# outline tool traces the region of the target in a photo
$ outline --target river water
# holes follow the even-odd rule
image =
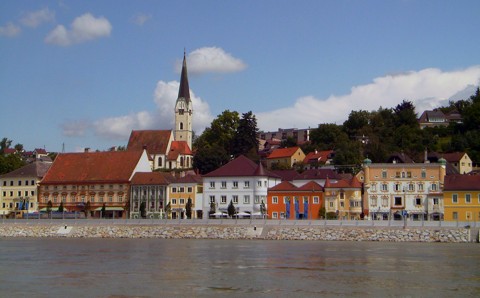
[[[221,296],[242,297],[333,297],[337,296],[360,297],[480,297],[480,244],[353,242],[237,240],[139,239],[3,238],[0,241],[0,297],[217,297]]]

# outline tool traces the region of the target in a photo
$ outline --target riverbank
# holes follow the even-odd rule
[[[400,242],[437,242],[456,243],[475,242],[478,238],[478,230],[467,228],[424,228],[374,227],[332,227],[310,226],[262,226],[244,225],[240,226],[232,225],[148,225],[137,224],[94,225],[42,224],[32,225],[18,224],[5,224],[0,226],[0,237],[60,237],[83,238],[153,238],[176,239],[254,239],[277,240],[304,240],[345,241],[377,241]]]

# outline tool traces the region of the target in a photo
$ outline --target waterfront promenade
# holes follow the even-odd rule
[[[0,237],[63,237],[86,238],[130,238],[209,239],[254,239],[277,240],[316,240],[359,241],[420,242],[478,242],[480,222],[408,221],[353,221],[331,220],[275,220],[253,219],[219,219],[197,220],[177,219],[173,220],[159,219],[10,219],[3,219],[0,225]]]

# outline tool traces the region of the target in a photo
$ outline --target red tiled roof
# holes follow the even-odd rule
[[[298,187],[288,181],[283,181],[279,184],[277,184],[277,185],[270,188],[269,187],[269,191],[293,191],[298,190]]]
[[[444,190],[448,190],[452,191],[459,190],[480,190],[480,175],[447,175],[446,177],[445,175],[444,186]]]
[[[309,169],[297,175],[294,179],[297,180],[310,180],[321,179],[325,179],[328,177],[334,179],[338,179],[338,175],[334,170],[330,169]]]
[[[132,150],[136,151],[141,150],[146,146],[147,152],[150,154],[167,154],[168,145],[171,139],[173,140],[171,130],[132,130],[127,147],[128,151]]]
[[[325,150],[327,151],[323,151],[311,152],[307,154],[304,160],[304,163],[308,163],[315,162],[325,163],[328,159],[328,156],[334,152],[333,150]]]
[[[274,150],[267,158],[268,159],[282,158],[289,157],[293,156],[295,153],[300,148],[298,147],[290,147],[288,148],[279,148]]]
[[[287,181],[293,181],[294,179],[298,174],[298,173],[296,170],[292,169],[287,169],[285,170],[271,170],[272,173],[280,177],[281,177],[282,180]]]
[[[466,153],[464,152],[454,152],[452,153],[447,153],[439,154],[444,157],[443,158],[449,162],[457,162],[461,160],[462,158]]]
[[[143,151],[117,151],[113,152],[102,152],[80,153],[62,153],[58,155],[50,168],[44,177],[41,183],[60,183],[77,182],[75,183],[89,182],[128,181],[132,174],[142,155]]]
[[[4,154],[12,154],[17,152],[16,149],[12,148],[5,148],[4,150]]]
[[[202,183],[203,179],[201,175],[191,174],[178,178],[173,182],[175,183]]]
[[[310,191],[323,191],[323,187],[314,181],[310,181],[299,188],[299,190]]]
[[[337,182],[331,182],[330,179],[327,178],[326,182],[325,183],[324,188],[361,188],[362,186],[358,179],[354,176],[350,181],[345,179],[337,180]]]
[[[37,148],[36,147],[35,152],[38,154],[47,154],[47,151],[45,149]]]
[[[134,185],[168,185],[171,180],[173,180],[173,178],[170,174],[161,172],[138,172],[132,177],[131,184]]]
[[[257,167],[260,167],[256,163],[241,154],[240,156],[231,161],[225,165],[203,176],[206,177],[224,177],[245,176],[257,176]],[[278,177],[272,173],[268,171],[264,170],[264,176]]]
[[[185,141],[172,141],[171,143],[170,150],[167,156],[168,160],[175,160],[177,159],[179,155],[192,155],[192,152],[188,145],[189,144]]]

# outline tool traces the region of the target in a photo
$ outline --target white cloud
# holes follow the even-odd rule
[[[110,139],[127,140],[132,130],[151,129],[173,129],[174,119],[174,109],[176,100],[178,95],[179,84],[178,80],[169,82],[159,81],[154,92],[154,101],[157,107],[157,111],[144,111],[127,115],[102,119],[95,122],[94,125],[95,134]],[[198,134],[202,132],[205,127],[209,125],[213,117],[211,116],[208,104],[198,97],[190,90],[190,92],[193,104],[194,114],[192,123],[194,131]]]
[[[266,131],[275,130],[279,128],[295,127],[299,128],[316,127],[322,123],[334,123],[341,124],[345,121],[352,110],[365,110],[369,111],[376,110],[381,106],[385,108],[395,107],[405,99],[413,102],[418,115],[426,109],[431,109],[446,104],[451,97],[466,89],[480,84],[480,66],[474,66],[469,68],[455,71],[443,71],[432,68],[395,75],[388,75],[374,79],[371,84],[356,86],[352,88],[349,94],[338,96],[333,95],[325,99],[319,99],[312,96],[306,96],[297,99],[293,106],[278,109],[271,111],[256,113],[259,128]]]
[[[59,25],[46,36],[45,43],[63,46],[68,46],[74,44],[80,43],[103,37],[106,37],[110,35],[112,30],[112,26],[106,18],[102,17],[95,18],[91,13],[87,13],[79,17],[78,17],[72,22],[70,30],[67,30],[64,25]]]
[[[230,54],[225,52],[223,49],[216,47],[204,47],[195,50],[188,55],[187,59],[188,71],[193,74],[206,73],[225,73],[238,72],[243,70],[248,66],[241,60],[234,57]],[[177,72],[180,72],[181,68],[181,61],[178,61],[176,67]]]
[[[152,18],[152,15],[150,14],[146,14],[138,13],[134,15],[131,20],[134,24],[141,26],[146,22]]]
[[[5,26],[1,26],[0,29],[0,36],[4,36],[11,37],[17,36],[21,32],[21,28],[10,22],[8,22]]]
[[[32,12],[26,13],[25,16],[20,19],[20,21],[23,25],[34,28],[45,22],[50,22],[54,20],[55,18],[55,13],[47,8],[45,8],[40,10]]]

